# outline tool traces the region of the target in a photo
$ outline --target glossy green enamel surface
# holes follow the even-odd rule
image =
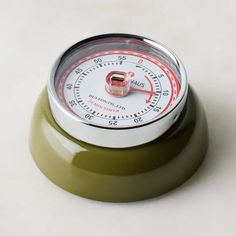
[[[63,131],[53,119],[48,102],[46,88],[42,93],[35,107],[32,122],[30,137],[30,146],[33,157],[36,163],[43,173],[56,184],[73,193],[87,198],[104,201],[121,202],[133,201],[145,199],[157,196],[171,190],[179,185],[189,178],[195,171],[201,162],[207,149],[208,138],[207,133],[207,125],[205,115],[201,105],[196,96],[190,88],[186,107],[184,113],[175,126],[160,138],[150,143],[135,147],[124,149],[115,149],[98,147],[76,140]]]

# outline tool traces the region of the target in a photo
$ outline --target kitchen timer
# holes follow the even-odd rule
[[[163,45],[144,37],[126,34],[107,34],[93,37],[80,41],[65,51],[56,62],[52,70],[47,87],[42,93],[37,102],[33,115],[30,136],[30,144],[32,155],[37,165],[46,176],[56,184],[68,191],[87,198],[104,201],[121,202],[135,201],[154,197],[174,189],[189,178],[197,169],[205,155],[208,141],[206,117],[202,106],[193,90],[188,84],[185,68],[177,56]]]

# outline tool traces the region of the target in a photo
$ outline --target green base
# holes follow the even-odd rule
[[[53,118],[49,107],[46,88],[37,102],[33,116],[30,137],[30,145],[32,154],[36,163],[43,173],[56,184],[64,189],[73,193],[87,198],[104,201],[121,202],[135,201],[154,197],[169,191],[175,188],[188,179],[196,170],[200,164],[206,152],[208,143],[207,124],[203,109],[196,96],[190,88],[186,108],[184,113],[175,126],[160,138],[147,144],[131,148],[121,149],[102,148],[79,141],[73,138],[63,131],[57,124]]]

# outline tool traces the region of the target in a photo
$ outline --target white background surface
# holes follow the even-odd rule
[[[114,236],[118,235],[141,236],[174,236],[204,235],[211,236],[236,236],[236,140],[236,58],[236,5],[235,1],[200,0],[172,1],[116,0],[84,1],[74,0],[60,1],[12,0],[6,1],[0,0],[0,69],[1,73],[0,98],[0,236],[48,236],[76,235],[91,236]],[[117,204],[97,202],[81,198],[66,192],[53,184],[38,170],[31,157],[28,146],[28,136],[31,116],[35,101],[46,83],[51,66],[61,51],[77,41],[89,36],[110,32],[132,33],[146,36],[168,45],[183,61],[187,69],[190,83],[195,89],[204,104],[209,124],[210,142],[209,151],[203,164],[196,174],[186,183],[174,191],[158,198],[129,204]]]

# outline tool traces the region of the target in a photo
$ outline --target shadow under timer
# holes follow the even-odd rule
[[[177,187],[189,178],[196,170],[202,161],[207,149],[208,139],[206,118],[202,106],[193,90],[188,84],[186,72],[182,63],[176,55],[164,46],[154,41],[144,37],[126,34],[107,34],[89,38],[77,43],[65,51],[56,62],[51,72],[47,87],[42,92],[38,100],[33,113],[30,135],[30,146],[33,158],[40,169],[49,179],[62,188],[77,195],[96,200],[116,202],[123,202],[134,201],[151,198],[167,192]]]

